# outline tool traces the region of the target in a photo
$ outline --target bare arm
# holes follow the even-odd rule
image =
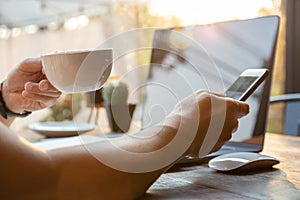
[[[158,125],[137,133],[130,137],[123,137],[90,144],[44,152],[27,145],[26,142],[8,134],[8,130],[2,128],[0,144],[1,156],[8,165],[1,165],[1,177],[5,176],[5,180],[1,180],[2,191],[8,191],[15,187],[18,195],[25,193],[32,195],[37,195],[35,185],[40,187],[39,192],[48,197],[54,195],[56,199],[100,199],[134,199],[142,195],[156,179],[179,159],[187,155],[198,155],[202,146],[210,146],[205,144],[206,135],[210,134],[210,125],[213,124],[217,126],[221,118],[216,122],[215,117],[225,115],[219,137],[211,141],[212,145],[208,152],[215,151],[230,138],[232,133],[238,125],[238,118],[248,113],[249,108],[247,104],[234,101],[230,99],[199,91],[196,95],[183,100],[166,119],[165,121]],[[16,177],[9,178],[6,174],[14,174],[17,170]],[[5,183],[14,181],[17,186]],[[15,165],[20,167],[9,168]],[[214,105],[218,105],[214,111]],[[190,130],[195,131],[190,134]]]
[[[1,189],[0,192],[0,199],[42,199],[43,195],[47,193],[50,199],[52,194],[55,195],[54,191],[50,191],[54,188],[54,179],[55,175],[53,175],[54,171],[51,166],[51,162],[47,153],[33,147],[31,144],[21,137],[19,137],[12,132],[4,125],[0,123],[0,159],[1,157],[0,174],[1,179],[0,184]]]

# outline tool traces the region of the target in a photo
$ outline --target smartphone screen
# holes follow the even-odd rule
[[[228,90],[227,89],[226,95],[232,98],[239,100],[242,96],[248,89],[257,79],[259,77],[246,77],[248,76],[242,77],[241,76],[233,83],[235,84],[232,84]]]
[[[268,70],[257,70],[253,69],[251,70],[247,70],[240,76],[238,78],[227,90],[226,93],[227,96],[237,100],[244,101],[248,98],[263,81],[267,76],[268,74]],[[251,72],[251,73],[248,72],[252,71]]]

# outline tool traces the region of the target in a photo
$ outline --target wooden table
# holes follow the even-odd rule
[[[163,174],[150,188],[147,192],[141,199],[205,199],[236,200],[234,199],[243,200],[247,199],[255,200],[259,199],[282,200],[300,200],[300,137],[286,136],[268,133],[265,140],[265,146],[262,154],[273,156],[280,159],[281,163],[274,166],[273,170],[255,172],[240,174],[231,174],[221,173],[207,167],[207,163],[190,166],[177,166],[173,168],[167,173]]]

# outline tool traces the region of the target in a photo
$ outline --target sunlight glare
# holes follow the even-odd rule
[[[182,24],[190,24],[195,23],[202,24],[206,24],[214,22],[221,21],[236,19],[244,19],[251,18],[259,16],[259,10],[263,8],[267,8],[268,9],[272,7],[272,0],[151,0],[149,6],[150,13],[153,15],[158,15],[167,17],[176,16],[182,20]]]

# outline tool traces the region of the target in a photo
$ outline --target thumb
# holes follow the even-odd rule
[[[41,58],[37,57],[38,58],[28,58],[26,59],[20,64],[19,69],[24,72],[34,73],[37,72],[41,72],[42,70],[42,65]]]
[[[250,109],[249,104],[248,104],[244,102],[232,99],[232,100],[234,103],[236,107],[236,113],[238,118],[241,118],[246,115],[251,111],[249,111]]]

